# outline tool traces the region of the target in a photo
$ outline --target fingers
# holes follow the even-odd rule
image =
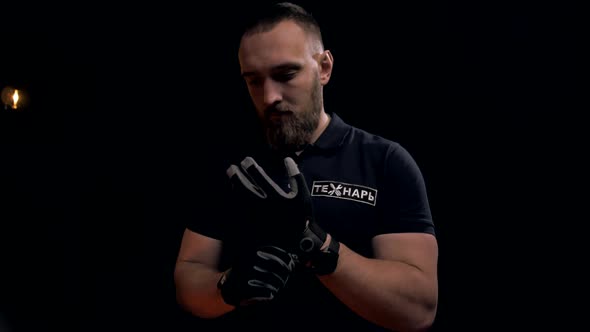
[[[274,246],[265,246],[258,249],[257,256],[270,263],[274,265],[278,264],[281,268],[289,272],[293,270],[295,266],[295,263],[292,258],[291,254],[284,250],[278,247]]]
[[[254,159],[250,157],[246,157],[241,163],[242,168],[252,179],[255,185],[256,185],[263,191],[268,195],[277,194],[285,198],[291,199],[296,196],[297,192],[291,191],[288,193],[283,190],[275,181],[270,178],[263,168],[258,165]]]
[[[300,192],[298,191],[304,190],[306,185],[303,176],[294,160],[290,157],[286,157],[284,160],[284,164],[288,175],[291,188],[291,192],[295,193],[296,196]]]
[[[268,294],[272,296],[268,297],[259,297],[258,300],[263,299],[269,299],[267,300],[273,299],[272,294],[275,293],[279,292],[280,288],[276,287],[280,285],[275,286],[276,283],[274,284],[270,282],[266,282],[262,280],[256,279],[251,279],[247,282],[249,286],[257,288],[262,288],[271,291],[266,294]],[[285,285],[286,281],[283,281],[280,277],[276,277],[281,281],[281,285]],[[269,272],[263,271],[262,271],[255,266],[254,269],[260,272],[267,273]],[[265,293],[266,292],[259,292],[261,293]]]
[[[301,172],[300,172],[299,168],[295,162],[291,157],[287,157],[283,160],[288,173],[292,191],[298,194],[302,194],[309,197],[309,192],[305,178]]]
[[[294,160],[290,157],[286,157],[284,160],[285,168],[286,166],[287,172],[289,177],[293,177],[300,173],[299,169],[297,165]]]
[[[295,267],[295,263],[291,255],[283,249],[273,246],[262,246],[256,252],[256,258],[252,267],[252,269],[259,273],[254,273],[252,278],[248,282],[249,286],[266,288],[276,293],[285,286],[291,273]]]
[[[295,267],[295,263],[291,254],[280,248],[272,246],[264,246],[248,254],[233,268],[226,272],[225,279],[219,283],[224,302],[235,305],[247,305],[258,302],[272,300],[286,285],[292,272]]]
[[[266,193],[260,188],[251,181],[248,177],[237,165],[232,165],[227,169],[226,173],[229,178],[232,185],[234,189],[239,190],[250,192],[261,198],[266,198]]]

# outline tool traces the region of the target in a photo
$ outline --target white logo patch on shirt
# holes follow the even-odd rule
[[[321,196],[328,197],[351,200],[364,203],[375,206],[376,204],[377,190],[369,187],[353,184],[331,181],[314,181],[312,185],[311,196]]]

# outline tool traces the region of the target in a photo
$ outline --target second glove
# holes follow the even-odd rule
[[[238,165],[231,165],[227,170],[227,174],[233,186],[235,197],[241,204],[244,215],[251,217],[242,225],[254,230],[256,236],[248,238],[248,241],[265,244],[276,243],[296,256],[296,261],[312,269],[315,274],[322,275],[329,274],[335,271],[339,257],[339,242],[332,237],[328,238],[328,234],[315,221],[311,196],[305,178],[292,158],[286,157],[284,161],[286,172],[289,177],[290,191],[284,191],[251,157],[247,157]],[[328,247],[322,248],[328,239]]]
[[[223,274],[218,283],[218,287],[225,302],[230,305],[239,306],[247,305],[258,302],[264,302],[272,300],[280,290],[284,288],[292,272],[295,267],[295,263],[291,254],[280,248],[275,246],[263,246],[243,256],[237,260],[233,267],[228,270]]]

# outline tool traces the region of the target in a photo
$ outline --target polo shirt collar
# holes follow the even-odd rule
[[[311,144],[311,147],[322,150],[326,150],[338,148],[343,144],[346,137],[351,127],[351,126],[347,124],[335,113],[330,113],[331,119],[328,125],[316,141],[315,143]]]

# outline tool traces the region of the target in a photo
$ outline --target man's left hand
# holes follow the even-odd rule
[[[243,211],[247,219],[253,223],[247,227],[254,227],[258,237],[252,241],[261,241],[263,245],[280,245],[291,251],[297,258],[299,262],[310,267],[318,274],[324,274],[333,272],[338,258],[339,243],[332,237],[329,242],[329,246],[325,246],[328,235],[315,221],[310,193],[303,175],[292,158],[286,156],[284,163],[290,184],[290,191],[286,192],[250,157],[246,157],[239,165],[231,165],[227,170],[227,174],[231,182],[236,198],[241,202],[240,206],[248,211]]]

